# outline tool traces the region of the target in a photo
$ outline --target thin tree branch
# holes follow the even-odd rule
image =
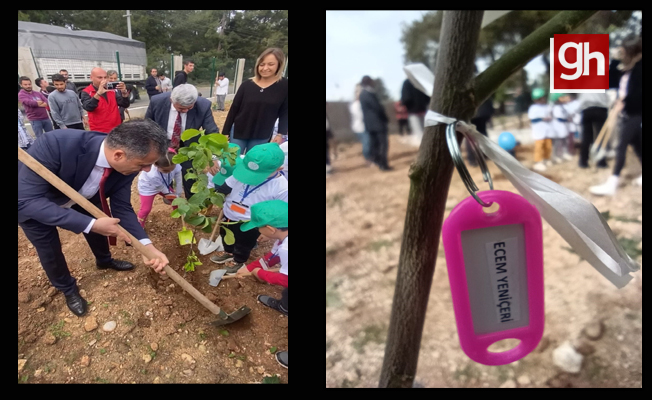
[[[565,34],[569,33],[598,11],[596,10],[581,10],[577,11],[562,11],[556,15],[509,51],[475,78],[473,85],[475,89],[475,102],[478,106],[507,79],[514,73],[525,66],[529,61],[550,46],[550,39],[555,34]]]

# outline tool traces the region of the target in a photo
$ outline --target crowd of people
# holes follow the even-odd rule
[[[523,128],[522,114],[526,113],[531,125],[531,133],[535,143],[532,169],[538,172],[546,171],[549,165],[577,160],[579,168],[587,169],[591,160],[597,168],[608,168],[608,160],[615,158],[612,174],[605,183],[589,187],[589,191],[595,195],[614,196],[621,182],[620,174],[624,166],[628,147],[631,146],[642,165],[642,41],[640,37],[632,37],[622,43],[612,55],[609,71],[611,89],[605,93],[589,93],[573,94],[555,93],[547,94],[543,88],[534,88],[531,92],[526,88],[518,88],[515,94],[515,110],[519,120],[519,129]],[[355,87],[354,99],[349,106],[351,129],[358,137],[362,145],[362,153],[367,166],[376,165],[382,171],[392,170],[387,161],[388,142],[387,138],[388,120],[385,109],[376,96],[374,80],[367,76]],[[394,103],[399,134],[418,135],[422,133],[423,121],[430,99],[406,79],[402,87],[400,100]],[[487,135],[486,127],[493,114],[493,97],[489,97],[478,109],[471,121],[482,134]],[[601,151],[591,152],[591,148],[608,119],[609,112],[613,114],[613,124],[605,133],[611,132],[610,139],[604,141]],[[326,163],[327,177],[333,170],[330,157],[333,134],[327,114],[327,145]],[[469,166],[478,166],[473,153],[467,143],[467,154]],[[634,185],[642,186],[642,175],[632,181]],[[575,140],[580,140],[579,153],[575,149]]]
[[[221,131],[218,127],[211,111],[211,101],[201,96],[193,85],[187,83],[187,74],[193,71],[194,63],[188,60],[174,78],[174,88],[170,89],[170,80],[155,68],[151,69],[146,85],[150,101],[144,119],[125,120],[120,108],[126,111],[129,106],[129,93],[123,82],[106,85],[117,80],[117,73],[97,67],[91,70],[91,84],[82,90],[80,99],[74,86],[70,87],[65,69],[51,77],[55,88],[46,96],[42,78],[36,83],[41,90],[32,89],[30,77],[20,77],[19,103],[24,107],[35,137],[25,129],[24,118],[19,106],[19,146],[93,204],[102,209],[108,217],[95,218],[19,161],[18,183],[19,225],[36,250],[42,266],[52,285],[64,294],[69,311],[80,317],[87,313],[88,305],[69,270],[58,236],[57,227],[83,234],[96,258],[97,269],[133,270],[133,263],[112,258],[110,247],[117,238],[130,244],[130,239],[118,230],[118,223],[154,254],[154,258],[143,257],[143,262],[162,275],[169,261],[165,254],[154,246],[145,229],[154,199],[160,195],[168,205],[176,197],[190,198],[194,180],[183,180],[193,161],[176,164],[171,159],[180,149],[197,142],[199,137],[183,140],[182,133],[188,129],[204,129],[206,133],[222,133],[240,153],[233,167],[223,158],[215,156],[204,172],[210,175],[212,188],[225,196],[222,222],[227,222],[235,237],[235,244],[224,244],[224,251],[210,257],[211,261],[224,267],[227,275],[236,274],[242,279],[251,276],[259,281],[284,287],[281,300],[260,294],[257,301],[288,316],[288,191],[287,160],[288,84],[283,75],[285,57],[281,49],[269,48],[256,59],[255,76],[240,85]],[[264,238],[275,240],[272,249],[259,260],[250,260],[252,249]],[[131,185],[137,176],[141,209],[136,213],[131,202]],[[287,369],[287,351],[277,353],[278,363]],[[228,81],[222,74],[216,78],[221,88],[224,81],[228,91]],[[218,93],[219,109],[224,110],[224,93]],[[48,110],[58,129],[54,129]],[[220,228],[222,239],[227,232]]]

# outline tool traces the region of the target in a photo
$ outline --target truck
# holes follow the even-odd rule
[[[106,71],[111,70],[118,71],[120,81],[124,81],[130,93],[130,103],[140,98],[138,88],[142,89],[147,78],[146,66],[147,60],[145,43],[106,32],[87,30],[72,30],[62,27],[32,22],[18,21],[18,76],[27,76],[33,81],[40,76],[51,83],[53,75],[64,69],[68,71],[68,80],[75,84],[78,94],[91,83],[90,75],[92,68],[101,67]]]

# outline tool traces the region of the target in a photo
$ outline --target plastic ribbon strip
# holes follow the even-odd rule
[[[633,277],[628,273],[640,270],[639,264],[626,254],[603,217],[591,203],[579,195],[528,169],[497,144],[475,130],[473,126],[459,120],[456,130],[469,134],[479,147],[496,165],[520,193],[524,197],[538,209],[541,215],[566,241],[579,256],[589,262],[593,267],[618,288],[623,288]],[[425,117],[425,127],[439,124],[450,124],[456,120],[429,110]]]

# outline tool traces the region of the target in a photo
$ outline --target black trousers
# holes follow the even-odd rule
[[[580,152],[579,165],[582,166],[588,166],[589,153],[590,148],[603,126],[607,118],[608,114],[607,108],[599,107],[589,107],[582,112],[582,132]],[[602,167],[606,166],[606,159],[603,159],[598,162],[598,166]]]
[[[66,295],[77,293],[78,289],[76,284],[76,280],[71,275],[61,248],[61,244],[58,232],[56,227],[45,225],[35,220],[31,219],[19,224],[23,230],[26,236],[35,247],[41,263],[52,285]],[[84,235],[92,251],[96,258],[97,263],[106,264],[112,260],[107,237],[93,232]],[[74,205],[72,208],[77,211],[89,216],[91,215],[78,205]],[[101,204],[95,204],[97,207],[101,208]]]
[[[616,160],[613,171],[613,175],[619,176],[622,169],[624,167],[627,149],[631,144],[642,166],[642,129],[641,125],[642,119],[642,115],[637,115],[631,116],[623,115],[620,128],[620,138],[616,152]]]
[[[407,119],[399,119],[398,121],[399,129],[399,133],[402,137],[404,129],[406,131],[408,135],[412,133],[411,132],[409,124]]]
[[[84,130],[84,127],[83,122],[82,122],[75,124],[67,125],[65,126],[69,129],[75,129]]]
[[[380,168],[384,168],[388,167],[387,152],[388,154],[388,143],[387,130],[381,131],[369,131],[369,143],[370,155],[371,161],[377,164]]]
[[[220,227],[220,233],[225,252],[233,254],[234,262],[237,263],[246,263],[254,246],[256,245],[258,237],[260,236],[258,229],[253,229],[244,232],[239,229],[244,221],[240,221],[236,224],[223,226]],[[232,245],[227,245],[224,241],[225,232],[224,227],[228,228],[233,232],[235,239],[235,243]],[[224,217],[223,217],[223,221],[230,221]]]

